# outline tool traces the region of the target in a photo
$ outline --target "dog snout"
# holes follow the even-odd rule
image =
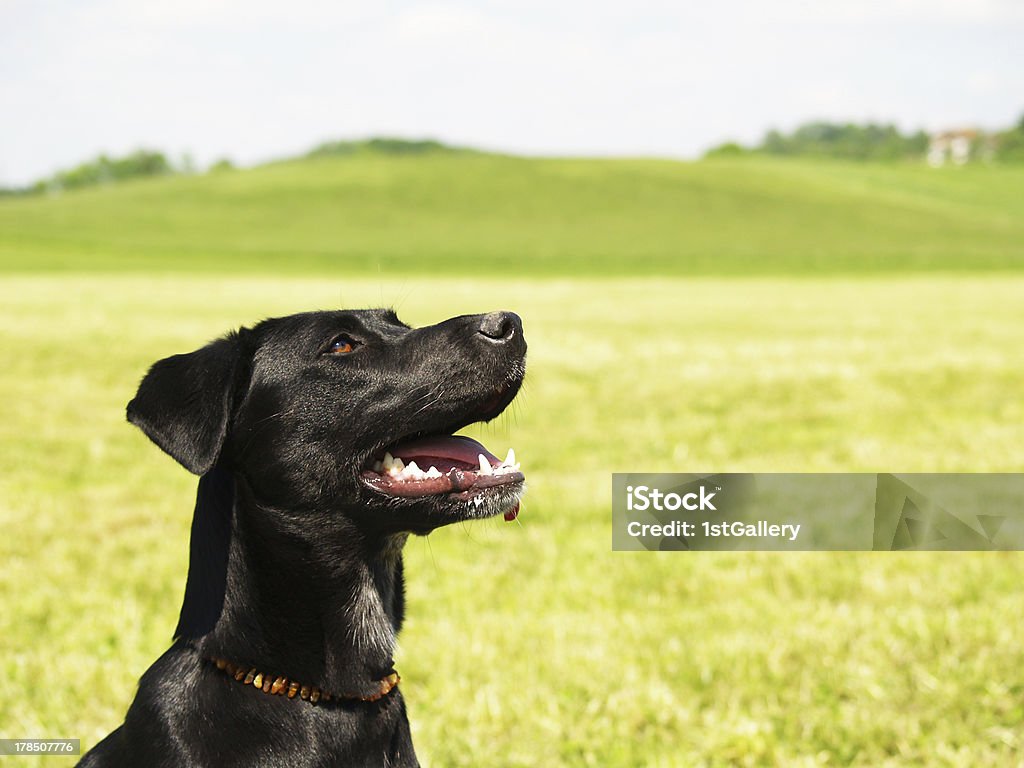
[[[495,311],[482,316],[478,329],[478,333],[491,343],[504,344],[517,337],[522,339],[522,325],[520,317],[514,313],[506,311]]]

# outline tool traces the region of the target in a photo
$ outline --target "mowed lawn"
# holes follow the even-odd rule
[[[406,546],[410,614],[397,655],[419,755],[427,766],[1018,766],[1024,750],[1024,556],[1016,553],[831,554],[611,553],[611,471],[1021,471],[1024,467],[1024,277],[1012,273],[841,278],[476,279],[470,276],[352,277],[339,271],[308,278],[96,274],[5,275],[0,283],[0,332],[4,353],[0,390],[0,643],[0,736],[81,738],[87,748],[120,722],[139,676],[171,640],[184,583],[195,480],[124,421],[123,409],[148,363],[265,316],[315,308],[395,305],[406,322],[423,325],[457,313],[509,308],[522,314],[530,346],[528,384],[507,416],[473,431],[499,455],[513,445],[530,481],[519,523],[488,520],[438,531]],[[34,758],[35,765],[68,765],[69,758]]]

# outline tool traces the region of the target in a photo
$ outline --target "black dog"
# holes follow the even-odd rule
[[[512,455],[504,463],[478,443],[452,433],[469,424],[494,418],[515,398],[524,377],[526,346],[519,317],[507,312],[457,317],[430,327],[412,330],[388,310],[308,313],[268,320],[218,340],[197,351],[154,363],[127,409],[128,417],[167,453],[201,478],[192,528],[189,573],[174,645],[145,672],[124,723],[83,758],[81,766],[417,766],[391,652],[405,612],[401,549],[409,533],[423,534],[448,523],[517,512],[524,482]]]

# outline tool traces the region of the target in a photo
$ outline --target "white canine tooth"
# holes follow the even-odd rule
[[[374,471],[379,473],[383,471],[383,465],[381,461],[376,461],[373,465],[373,469]]]
[[[432,466],[426,471],[425,476],[427,478],[437,478],[442,476],[442,473],[434,466]]]
[[[492,468],[487,458],[483,454],[479,454],[478,456],[480,467],[479,473],[486,476],[494,474]]]
[[[385,470],[390,470],[393,465],[395,460],[393,456],[388,452],[386,452],[382,461],[382,465]]]
[[[406,465],[403,473],[407,476],[419,479],[423,476],[423,473],[414,461],[412,461],[407,465]]]
[[[394,458],[390,471],[394,474],[400,474],[404,470],[405,466],[403,461],[399,458]]]
[[[512,448],[509,448],[507,455],[503,463],[508,466],[516,466],[516,459],[514,451]]]

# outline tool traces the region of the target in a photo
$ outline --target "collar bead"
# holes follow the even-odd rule
[[[323,690],[318,687],[305,685],[282,676],[277,677],[260,672],[254,667],[248,668],[241,666],[222,658],[215,657],[210,659],[217,668],[244,685],[250,685],[269,695],[281,695],[291,699],[297,698],[315,704],[321,701],[328,702],[332,700],[351,700],[369,702],[375,702],[387,695],[399,684],[400,678],[397,672],[392,672],[384,678],[378,681],[379,691],[369,696],[334,694]]]

